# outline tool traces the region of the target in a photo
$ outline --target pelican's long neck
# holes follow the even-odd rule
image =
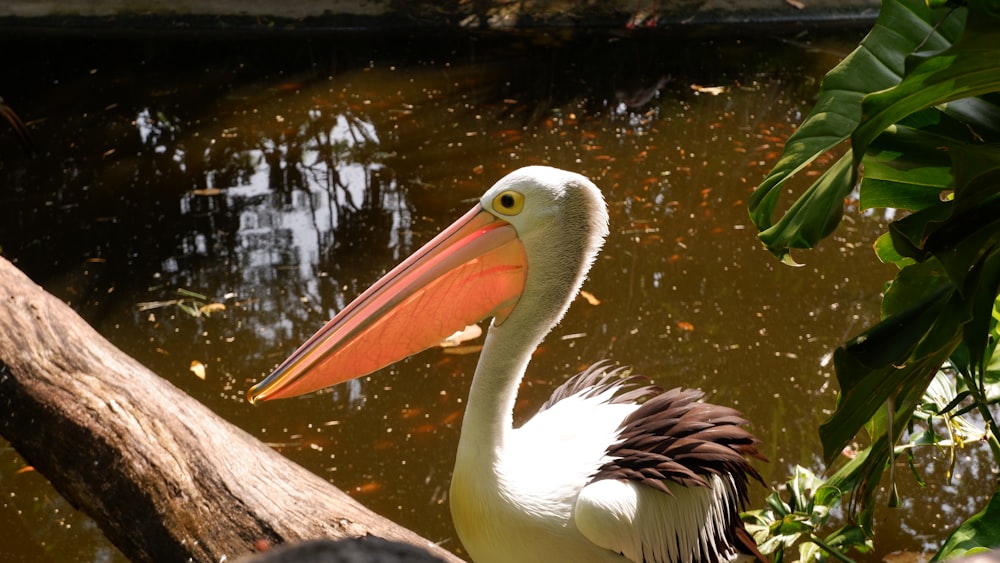
[[[518,226],[518,235],[523,244],[527,258],[528,269],[523,295],[505,320],[490,327],[472,383],[463,423],[457,462],[479,464],[478,470],[486,470],[482,465],[494,465],[512,428],[513,410],[518,388],[533,353],[547,334],[561,319],[580,287],[608,232],[608,219],[606,206],[599,190],[582,176],[555,170],[555,176],[546,179],[551,183],[545,186],[545,213],[529,224]],[[532,179],[537,182],[538,173]]]
[[[513,409],[519,386],[534,351],[555,323],[553,319],[531,318],[525,315],[516,317],[512,314],[502,326],[490,326],[471,386],[462,426],[459,451],[469,447],[491,456],[500,450],[513,424]]]

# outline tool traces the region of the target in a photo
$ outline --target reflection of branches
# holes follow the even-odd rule
[[[332,202],[336,201],[336,190],[339,188],[347,193],[346,185],[342,182],[338,169],[343,155],[347,153],[348,147],[346,142],[333,140],[332,132],[336,122],[335,116],[331,116],[322,112],[314,112],[315,117],[308,123],[304,136],[311,141],[310,146],[317,152],[315,162],[310,165],[305,165],[306,169],[312,176],[314,180],[313,184],[322,187],[330,196],[328,201]],[[346,203],[353,205],[351,199],[347,198]]]
[[[255,334],[271,334],[274,339],[305,338],[306,334],[287,334],[314,324],[342,306],[353,291],[344,287],[364,283],[392,264],[409,217],[393,171],[384,165],[377,131],[368,116],[342,108],[283,108],[279,111],[244,113],[236,124],[220,122],[218,126],[188,131],[192,123],[204,123],[151,107],[137,108],[131,131],[140,147],[145,177],[179,190],[181,220],[171,222],[178,230],[176,252],[161,264],[162,283],[205,288],[207,278],[228,278],[233,294],[256,295],[262,285],[275,285],[288,289],[251,305]]]
[[[373,260],[373,253],[390,251],[392,245],[393,233],[393,213],[385,208],[385,189],[395,181],[387,169],[366,167],[366,182],[361,207],[341,209],[340,219],[333,233],[334,244],[330,250],[335,251],[336,259],[332,259],[334,252],[324,255],[329,261],[323,269],[330,272],[334,277],[342,280],[356,278],[358,272],[364,272],[372,278],[381,272],[387,263],[391,262],[391,256],[384,256],[385,260]]]
[[[303,135],[313,142],[312,147],[318,152],[315,163],[307,167],[313,175],[317,184],[325,187],[332,201],[341,202],[354,211],[359,209],[357,202],[338,172],[345,164],[359,164],[366,167],[377,162],[378,140],[371,129],[370,123],[348,111],[338,114],[315,110],[309,114],[311,118]],[[341,132],[344,138],[337,138],[337,132]]]

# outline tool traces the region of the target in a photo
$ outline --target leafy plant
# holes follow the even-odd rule
[[[851,548],[864,552],[871,550],[872,542],[857,525],[848,524],[821,538],[820,531],[827,523],[840,497],[839,492],[831,488],[807,468],[795,466],[792,477],[784,486],[782,491],[776,491],[767,497],[767,508],[750,511],[743,515],[747,530],[754,536],[762,553],[770,554],[776,562],[786,559],[786,551],[797,547],[797,561],[818,561],[825,554],[842,561],[851,561],[845,554]]]
[[[874,246],[879,258],[900,268],[882,298],[882,321],[838,348],[833,356],[841,393],[834,414],[819,428],[826,462],[832,464],[863,429],[871,443],[814,490],[823,492],[822,507],[839,501],[840,492],[850,492],[850,515],[870,536],[875,493],[881,478],[894,459],[920,443],[899,444],[915,421],[943,416],[950,433],[956,428],[955,416],[974,410],[985,427],[980,433],[1000,467],[1000,432],[990,407],[997,403],[995,357],[998,334],[994,305],[1000,292],[1000,1],[970,0],[964,5],[929,6],[922,0],[884,0],[879,18],[859,47],[826,76],[815,108],[787,143],[782,157],[752,196],[749,209],[763,244],[785,263],[794,264],[790,250],[810,248],[833,232],[843,215],[843,200],[857,190],[861,208],[888,207],[904,211]],[[976,522],[1000,510],[1000,497],[995,495],[983,511],[956,530],[962,541],[948,541],[937,556],[947,557],[973,547],[1000,544],[1000,538]],[[791,180],[821,154],[838,149],[849,139],[850,147],[782,213],[777,212],[781,197],[792,188]],[[943,405],[926,398],[928,389],[941,391],[940,377],[947,377],[954,396]]]
[[[765,508],[749,511],[742,515],[748,530],[755,538],[762,552],[771,556],[775,562],[785,561],[792,553],[793,559],[802,562],[837,560],[849,563],[852,552],[869,553],[873,547],[871,536],[856,522],[846,522],[832,532],[824,533],[823,529],[834,520],[844,493],[848,490],[860,461],[848,464],[825,481],[806,468],[796,466],[789,481],[767,498]],[[913,450],[929,447],[943,451],[949,459],[949,476],[956,459],[955,450],[984,439],[986,432],[975,422],[969,419],[960,407],[965,394],[957,389],[954,377],[947,374],[947,367],[934,377],[914,415],[908,442],[896,447],[895,455],[906,455],[916,479],[920,479],[920,469],[915,466]],[[953,533],[939,555],[955,556],[977,551],[988,545],[1000,545],[1000,529],[995,526],[996,518],[1000,518],[1000,501],[995,495],[984,511],[971,518]],[[990,395],[993,401],[998,396],[997,383],[992,383]],[[994,365],[1000,357],[994,357]]]

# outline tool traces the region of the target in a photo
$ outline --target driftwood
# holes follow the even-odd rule
[[[94,518],[109,539],[129,558],[140,561],[230,561],[251,553],[261,544],[273,545],[301,539],[323,537],[338,539],[369,534],[420,546],[448,562],[460,559],[413,533],[368,510],[318,476],[293,463],[217,415],[110,344],[62,302],[47,293],[8,262],[0,258],[0,433],[73,504]]]

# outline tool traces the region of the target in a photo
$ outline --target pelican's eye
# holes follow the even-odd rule
[[[522,211],[524,203],[524,196],[520,192],[508,190],[498,195],[493,201],[493,207],[495,211],[501,214],[509,216],[517,215]]]

